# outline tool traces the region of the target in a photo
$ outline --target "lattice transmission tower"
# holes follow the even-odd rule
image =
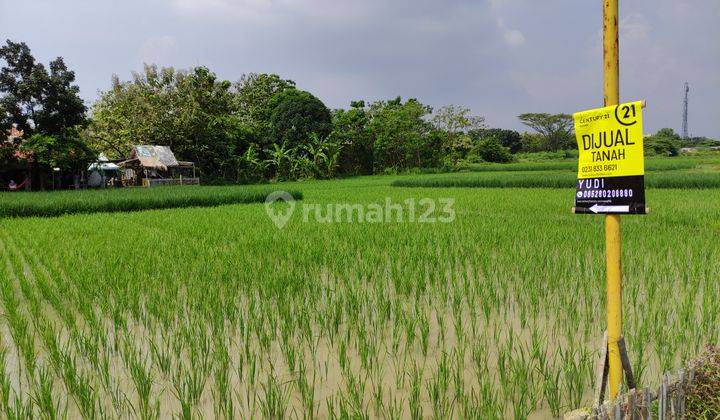
[[[688,100],[689,86],[688,82],[685,82],[684,87],[684,100],[683,105],[682,128],[682,138],[686,139],[689,137],[688,130]]]

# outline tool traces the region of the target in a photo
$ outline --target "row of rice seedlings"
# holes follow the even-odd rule
[[[300,286],[272,282],[260,292],[243,278],[226,279],[213,272],[180,274],[180,284],[164,285],[163,273],[183,273],[183,263],[158,257],[144,259],[149,266],[160,268],[158,279],[126,274],[119,281],[99,282],[93,270],[101,268],[120,274],[121,263],[106,259],[72,274],[80,292],[67,295],[70,306],[95,299],[101,317],[110,320],[109,325],[88,321],[88,325],[120,337],[120,348],[126,342],[141,347],[146,339],[160,349],[139,364],[148,376],[158,371],[157,380],[174,381],[181,417],[199,408],[194,403],[221,362],[204,360],[197,352],[214,353],[222,344],[218,337],[229,332],[228,353],[241,355],[227,360],[227,370],[234,372],[227,382],[248,384],[231,398],[237,413],[301,412],[312,406],[317,415],[351,413],[361,416],[387,411],[409,414],[480,412],[519,417],[548,403],[553,411],[574,406],[580,389],[587,389],[591,376],[588,368],[600,331],[589,327],[598,314],[598,294],[591,282],[573,282],[576,293],[556,293],[568,267],[566,256],[547,254],[559,266],[548,265],[541,282],[533,279],[538,262],[521,247],[516,254],[483,257],[468,264],[448,264],[428,269],[417,254],[402,252],[394,255],[404,262],[396,265],[392,260],[362,261],[343,268],[351,259],[341,247],[333,258],[318,260],[299,251],[302,264],[281,266],[282,275],[301,280]],[[663,319],[675,332],[685,319],[699,320],[705,326],[717,311],[690,315],[689,309],[681,309],[682,316],[666,320],[662,313],[669,307],[658,298],[670,291],[669,285],[630,283],[626,296],[652,295],[657,307],[641,308],[643,317]],[[73,269],[67,250],[45,248],[54,258],[42,258],[60,275]],[[690,279],[681,296],[689,301],[701,293],[717,293],[717,285]],[[322,388],[332,382],[333,352],[342,363],[339,391],[326,395]],[[637,332],[658,343],[658,321],[638,325]],[[202,251],[202,239],[182,236],[182,246],[165,248],[172,256],[188,244]],[[204,253],[207,267],[219,268],[228,257],[222,253]],[[147,227],[159,241],[168,244],[176,229],[164,234]],[[580,271],[599,262],[599,255],[589,261],[573,260]],[[386,267],[366,277],[346,273],[369,271],[369,264]],[[93,339],[69,339],[75,353]],[[651,267],[643,271],[630,270],[630,277],[643,273],[658,278]],[[415,362],[425,366],[412,376],[406,373]],[[303,391],[295,384],[301,370],[306,377]],[[151,386],[149,391],[156,402],[162,387]],[[203,279],[192,287],[182,286],[190,277]],[[717,273],[717,267],[696,276],[706,279]],[[505,280],[512,277],[524,287],[510,287]],[[631,306],[628,315],[630,323],[640,315]],[[93,367],[93,357],[73,362]],[[136,324],[143,325],[142,339],[133,333]],[[41,246],[26,237],[22,242],[29,248]],[[667,354],[691,351],[674,345]],[[530,258],[535,264],[517,264],[516,258]],[[527,334],[539,330],[548,332],[544,338]],[[309,392],[310,378],[321,387]],[[475,348],[488,348],[490,353],[482,356]],[[570,353],[568,343],[577,343],[578,350]],[[73,357],[62,357],[62,364],[72,364]],[[82,319],[98,317],[89,310]],[[28,282],[25,287],[28,296],[34,295]],[[141,354],[139,347],[125,353]],[[163,405],[158,409],[165,413],[171,406]],[[302,392],[313,396],[300,401]]]
[[[437,393],[436,393],[432,395],[437,395]],[[522,365],[524,365],[523,363]]]
[[[3,410],[6,418],[32,418],[37,409],[49,418],[57,418],[61,412],[60,403],[55,400],[52,392],[53,382],[44,367],[38,360],[38,355],[35,343],[35,335],[32,324],[37,322],[38,316],[42,316],[39,301],[35,290],[21,268],[15,255],[11,253],[6,241],[1,240],[3,251],[3,262],[6,268],[4,275],[0,274],[2,286],[2,301],[8,322],[8,327],[18,354],[23,356],[17,359],[17,376],[15,380],[17,388],[13,390],[9,380],[5,375],[5,360],[7,352],[7,348],[2,348],[2,366],[3,375],[0,386],[2,388]],[[29,307],[27,314],[23,314],[20,294]],[[20,293],[15,295],[15,287],[20,288]]]

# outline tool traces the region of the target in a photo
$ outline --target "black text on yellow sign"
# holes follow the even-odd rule
[[[578,181],[576,193],[576,212],[605,214],[612,213],[645,214],[644,165],[642,101],[628,103],[580,112],[573,114],[577,142],[579,151],[578,168]]]
[[[642,101],[629,103],[580,112],[574,114],[575,129],[579,152],[578,178],[584,179],[589,178],[638,175],[644,175],[644,160],[642,118]]]

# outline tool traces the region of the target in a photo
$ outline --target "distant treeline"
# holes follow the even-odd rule
[[[397,98],[372,102],[352,101],[347,109],[330,110],[314,95],[298,88],[294,81],[272,74],[244,74],[235,82],[220,79],[206,67],[198,67],[185,71],[148,65],[128,82],[113,76],[112,84],[88,110],[80,99],[74,72],[66,67],[61,57],[49,63],[49,68],[35,61],[27,44],[8,41],[0,50],[0,123],[5,130],[15,124],[23,136],[0,144],[0,165],[8,171],[32,170],[43,176],[56,168],[65,173],[81,171],[102,152],[112,159],[127,157],[133,144],[169,145],[179,158],[195,162],[206,182],[246,183],[274,179],[325,178],[336,176],[404,171],[413,168],[452,167],[481,162],[510,162],[520,152],[553,152],[576,149],[572,119],[568,114],[527,113],[518,117],[532,131],[527,133],[487,127],[483,117],[474,115],[465,107],[450,105],[435,110],[416,99]],[[663,129],[647,141],[650,153],[676,155],[683,142],[669,129]],[[41,176],[40,185],[48,179]]]

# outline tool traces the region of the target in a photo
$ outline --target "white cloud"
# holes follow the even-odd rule
[[[505,43],[509,46],[513,48],[519,47],[525,43],[525,38],[522,32],[514,29],[510,29],[505,26],[504,22],[501,18],[497,18],[496,22]]]

